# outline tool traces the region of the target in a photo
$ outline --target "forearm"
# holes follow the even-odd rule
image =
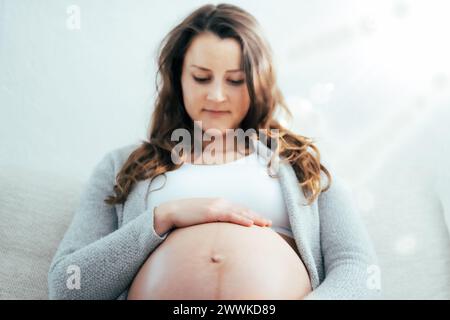
[[[49,295],[51,299],[115,299],[128,285],[146,258],[165,238],[156,234],[152,226],[152,215],[150,211],[146,211],[135,219],[119,229],[98,240],[80,248],[73,249],[74,237],[70,232],[62,245],[60,252],[54,259],[50,268],[48,277],[49,285]],[[72,288],[68,285],[75,274],[68,274],[70,268],[75,268],[79,271],[79,288]]]
[[[382,299],[382,294],[379,275],[373,271],[371,266],[346,264],[342,264],[329,272],[323,282],[313,291],[304,298],[306,300],[358,300],[362,299],[367,300],[375,300]]]

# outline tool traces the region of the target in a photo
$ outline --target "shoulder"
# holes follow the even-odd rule
[[[116,174],[118,173],[132,152],[138,148],[142,144],[138,143],[129,144],[120,146],[110,150],[104,154],[102,158],[96,166],[107,167]]]
[[[333,196],[333,197],[346,195],[347,196],[351,194],[352,193],[352,189],[347,181],[341,176],[331,173],[330,172],[331,177],[331,181],[328,180],[328,177],[324,174],[321,181],[322,187],[324,188],[328,185],[328,181],[330,185],[329,188],[325,191],[321,192],[320,196],[325,197],[329,197]]]
[[[134,144],[129,144],[118,147],[108,152],[109,157],[111,157],[111,158],[115,164],[117,164],[121,166],[128,158],[133,151],[140,147],[141,143],[132,143]]]
[[[325,152],[321,157],[321,163],[328,171],[331,177],[329,180],[328,176],[322,170],[320,174],[321,176],[320,183],[322,189],[325,189],[329,184],[329,188],[326,190],[321,192],[318,198],[318,202],[331,202],[335,203],[342,202],[349,202],[353,198],[352,193],[352,188],[349,182],[346,178],[339,174],[335,167],[334,162],[330,159],[329,155]]]

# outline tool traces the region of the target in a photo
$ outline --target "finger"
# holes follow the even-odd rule
[[[259,214],[252,210],[249,210],[244,212],[244,214],[254,221],[254,223],[260,226],[269,226],[271,225],[271,221],[270,220],[259,215]]]
[[[230,218],[230,222],[246,226],[252,226],[254,222],[253,220],[240,214],[236,213],[231,213]]]

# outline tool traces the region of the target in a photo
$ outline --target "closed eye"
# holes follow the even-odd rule
[[[210,79],[206,78],[202,78],[192,77],[196,80],[195,81],[202,83],[202,82],[206,82]]]
[[[200,83],[205,83],[209,81],[211,79],[209,78],[203,78],[193,77],[195,81],[196,81]],[[243,84],[244,82],[244,80],[229,80],[230,83],[237,86]]]
[[[240,85],[244,83],[244,80],[235,80],[237,81],[233,80],[230,80],[231,83],[235,85]]]

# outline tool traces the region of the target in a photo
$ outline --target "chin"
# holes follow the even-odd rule
[[[217,125],[211,124],[204,124],[202,129],[203,133],[208,130],[211,130],[211,133],[216,134],[217,131],[220,131],[222,135],[224,135],[226,134],[226,130],[233,130],[233,127],[222,124]]]

